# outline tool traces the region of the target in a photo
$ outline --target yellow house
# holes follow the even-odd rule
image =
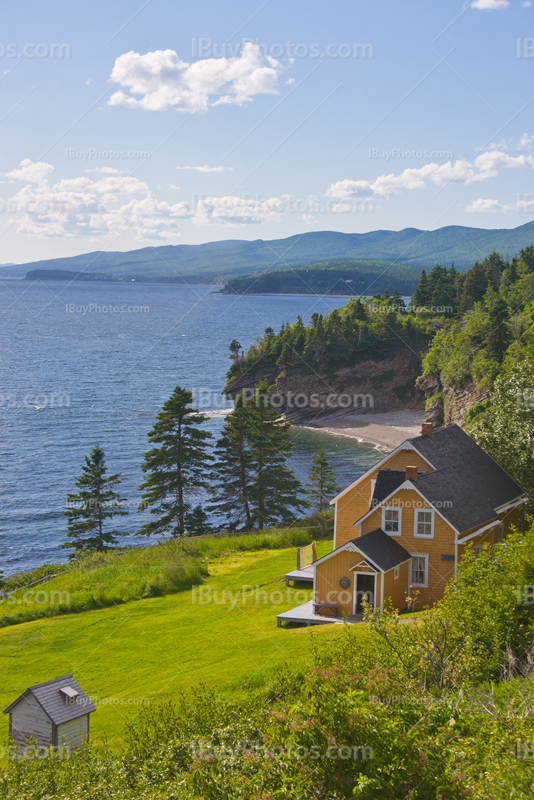
[[[485,542],[493,544],[504,539],[512,526],[518,526],[520,505],[528,500],[523,489],[456,424],[434,431],[432,425],[425,423],[420,436],[408,439],[360,477],[330,502],[336,508],[333,551],[315,562],[313,602],[278,616],[279,625],[284,620],[298,621],[314,624],[361,618],[364,597],[376,610],[382,610],[388,601],[399,610],[433,604],[443,596],[446,585],[454,576],[467,544],[473,542],[478,553]]]

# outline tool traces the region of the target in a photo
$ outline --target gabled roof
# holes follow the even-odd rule
[[[498,509],[506,506],[524,495],[524,490],[472,439],[457,425],[452,425],[435,432],[432,437],[420,436],[407,440],[414,449],[435,465],[435,471],[420,471],[416,480],[405,480],[405,471],[397,470],[379,469],[375,485],[370,511],[354,524],[357,525],[371,514],[374,509],[394,494],[400,487],[414,489],[427,500],[459,534],[495,519],[498,515]]]
[[[7,707],[3,713],[8,713],[25,697],[31,695],[45,712],[54,724],[59,725],[97,710],[88,696],[73,678],[72,674],[70,674],[53,680],[30,687]],[[76,702],[68,704],[64,695],[60,690],[67,687],[77,692]]]
[[[344,551],[361,553],[370,566],[382,572],[386,572],[399,565],[411,559],[411,556],[399,542],[393,539],[379,528],[363,536],[353,539],[314,562],[315,567],[319,564],[331,558]]]
[[[380,529],[375,530],[351,541],[363,555],[376,565],[381,571],[386,572],[403,563],[411,559],[410,553],[397,541]]]
[[[371,506],[373,508],[385,499],[401,485],[405,480],[405,470],[399,470],[379,469],[377,476],[372,499]]]
[[[428,495],[432,503],[452,502],[452,507],[447,509],[442,508],[443,514],[457,530],[463,531],[494,518],[497,509],[524,495],[524,490],[459,426],[455,424],[435,431],[432,437],[422,435],[408,439],[378,463],[379,471],[394,473],[401,472],[397,470],[379,470],[394,454],[404,449],[415,450],[436,472],[419,472],[417,486]],[[376,469],[375,465],[337,496],[332,503],[348,492],[370,472]]]

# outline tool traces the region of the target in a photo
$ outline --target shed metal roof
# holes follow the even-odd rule
[[[98,710],[89,697],[74,679],[72,673],[52,680],[29,687],[3,711],[4,714],[8,713],[24,698],[31,694],[39,704],[54,724],[59,725]],[[67,703],[65,696],[60,690],[67,687],[78,693],[73,703]]]

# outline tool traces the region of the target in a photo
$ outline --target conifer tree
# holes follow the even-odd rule
[[[250,449],[251,465],[253,477],[248,494],[252,526],[256,526],[261,530],[267,525],[274,524],[280,521],[286,523],[292,520],[295,512],[304,509],[308,504],[306,500],[300,498],[301,485],[290,468],[286,464],[294,446],[290,436],[290,425],[283,420],[278,409],[271,403],[266,382],[262,381],[256,387],[254,397],[245,404],[243,411],[247,426],[247,439]]]
[[[337,483],[334,470],[329,464],[325,456],[324,447],[321,446],[317,451],[317,455],[312,461],[307,488],[307,494],[315,511],[319,514],[328,509],[330,500],[341,490]]]
[[[214,500],[207,510],[226,517],[229,527],[233,529],[243,525],[249,531],[252,526],[252,518],[249,501],[250,486],[253,478],[252,461],[249,444],[249,428],[248,419],[244,413],[244,404],[242,394],[236,396],[234,411],[226,416],[221,436],[215,445],[214,452],[216,459],[211,476],[212,486],[211,490]]]
[[[106,522],[116,516],[125,516],[128,512],[122,508],[122,503],[126,500],[113,490],[120,482],[120,473],[106,476],[105,455],[100,445],[95,445],[82,466],[82,474],[74,483],[79,492],[67,495],[67,506],[64,513],[68,518],[67,536],[70,538],[61,547],[74,550],[71,558],[84,549],[102,552],[107,551],[117,544],[117,537],[125,534],[116,530],[107,530]]]
[[[427,274],[424,268],[421,273],[420,280],[411,300],[411,304],[415,307],[422,307],[426,306],[429,300],[429,283]]]
[[[489,331],[486,342],[487,349],[494,358],[501,362],[506,351],[513,339],[508,320],[510,312],[506,303],[500,296],[493,303],[489,311],[488,325]]]
[[[211,531],[208,514],[204,511],[201,505],[197,505],[194,509],[185,515],[186,531],[187,535],[191,537],[205,535]]]
[[[148,476],[139,489],[144,490],[140,511],[145,506],[151,506],[150,513],[156,516],[155,520],[144,525],[138,535],[169,534],[174,537],[185,535],[185,516],[190,509],[189,498],[200,489],[207,489],[207,471],[212,457],[206,452],[208,440],[212,438],[212,434],[198,428],[207,419],[191,406],[192,393],[177,386],[172,395],[164,404],[157,416],[157,421],[149,436],[149,441],[157,446],[146,453],[142,469]]]

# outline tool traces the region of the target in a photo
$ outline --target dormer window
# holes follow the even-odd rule
[[[78,691],[68,686],[58,689],[65,699],[67,705],[75,704],[79,693]]]
[[[382,512],[382,530],[389,535],[394,536],[401,536],[401,509],[396,507],[393,508],[389,507],[383,507]]]
[[[414,515],[414,538],[434,538],[434,511],[431,509],[416,509]]]

